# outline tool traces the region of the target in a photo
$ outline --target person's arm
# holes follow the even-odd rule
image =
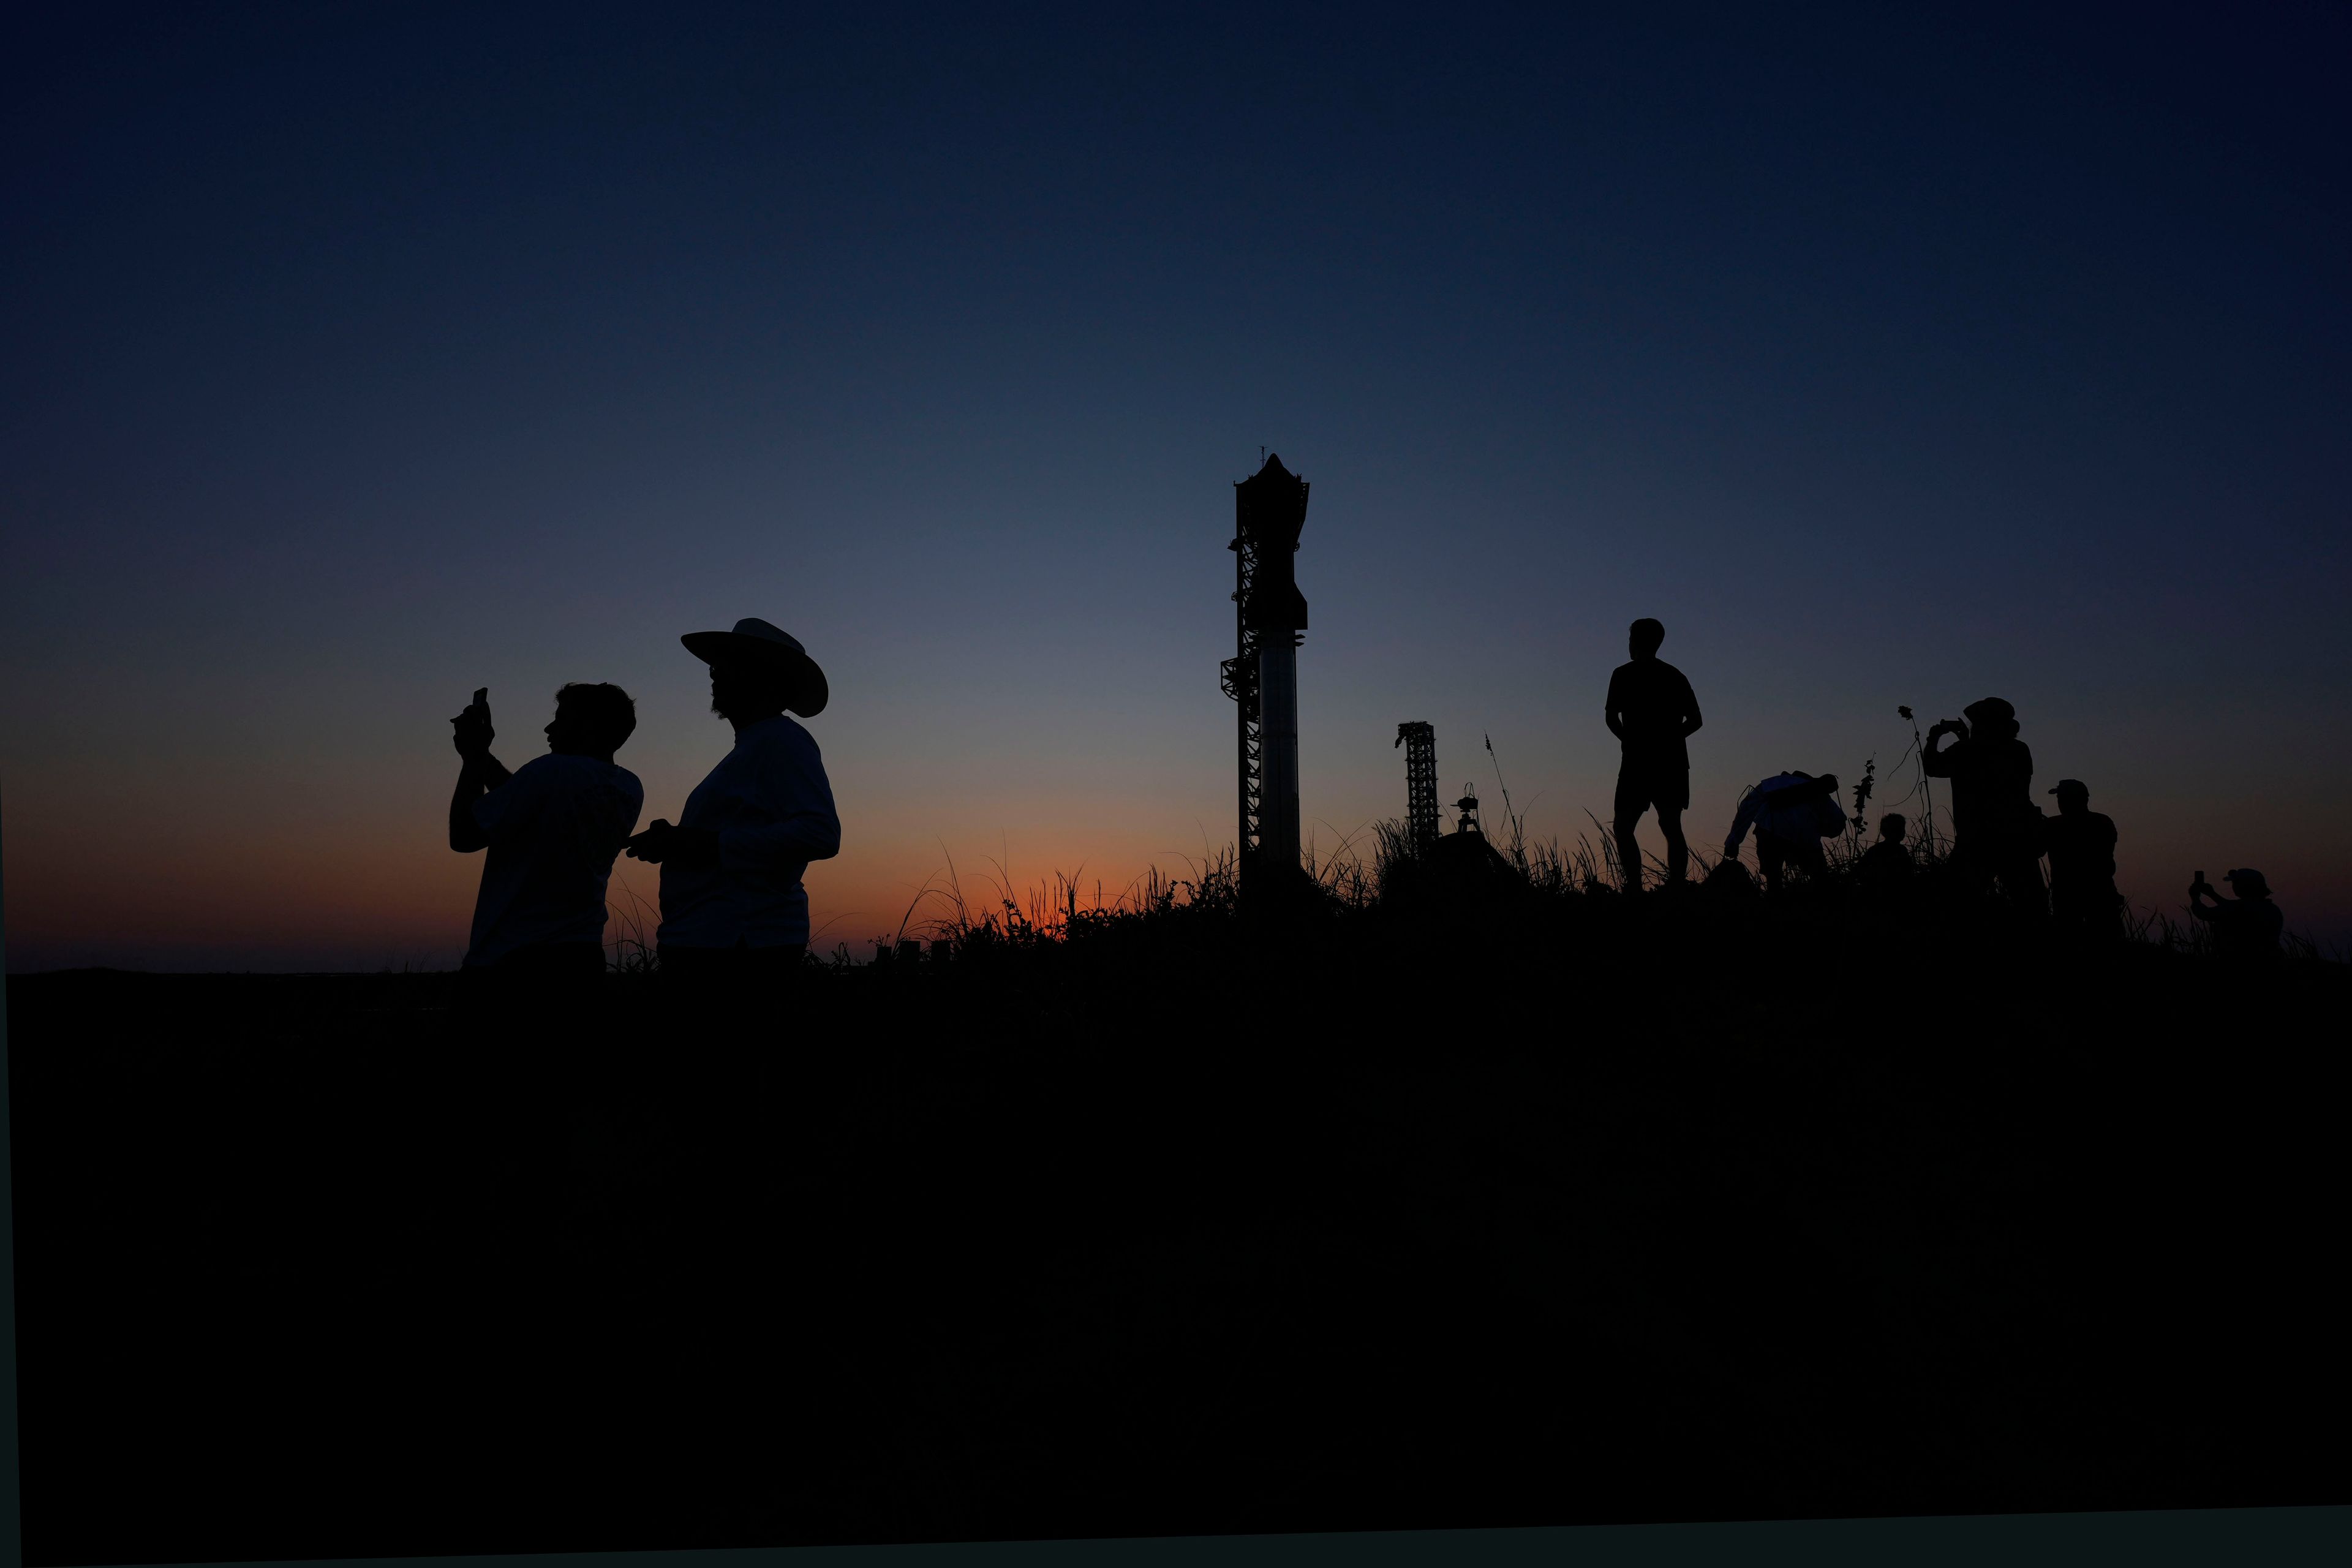
[[[1943,736],[1956,732],[1964,732],[1957,721],[1944,721],[1931,727],[1926,738],[1926,748],[1921,753],[1922,771],[1929,777],[1949,777],[1950,773],[1948,752],[1939,749]]]
[[[1703,721],[1693,689],[1686,679],[1683,681],[1685,715],[1682,733],[1685,738],[1696,732],[1702,726]]]
[[[489,838],[473,816],[472,805],[484,793],[506,784],[512,774],[488,752],[494,734],[485,689],[478,690],[475,700],[453,721],[455,746],[461,757],[461,770],[451,801],[448,822],[449,842],[453,851],[468,854],[487,847]]]
[[[1761,804],[1761,792],[1751,789],[1743,798],[1737,813],[1729,834],[1725,842],[1723,855],[1724,859],[1736,859]]]
[[[471,853],[487,847],[490,839],[473,814],[474,803],[488,792],[507,784],[513,774],[487,752],[464,762],[451,802],[449,819],[450,848],[460,853]]]
[[[1608,690],[1604,700],[1604,721],[1611,733],[1622,742],[1623,737],[1620,677],[1612,673]]]
[[[760,795],[776,817],[770,822],[717,829],[678,826],[659,819],[629,841],[626,854],[646,862],[747,868],[776,868],[835,857],[839,849],[839,824],[819,756],[812,744],[803,754],[797,747],[770,758],[760,771]]]
[[[797,746],[773,753],[761,772],[762,788],[776,815],[773,821],[729,828],[713,835],[717,858],[722,866],[752,868],[772,868],[834,858],[840,849],[840,827],[829,785],[816,748],[811,743],[804,748]]]

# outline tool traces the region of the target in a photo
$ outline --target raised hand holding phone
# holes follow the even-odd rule
[[[488,700],[488,688],[476,689],[473,700],[452,722],[455,729],[454,744],[462,756],[486,752],[494,736]]]

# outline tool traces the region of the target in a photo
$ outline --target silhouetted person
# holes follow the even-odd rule
[[[1634,831],[1643,812],[1654,807],[1667,845],[1667,881],[1677,884],[1686,878],[1687,850],[1680,819],[1689,802],[1689,764],[1685,738],[1702,728],[1701,715],[1691,685],[1680,670],[1655,657],[1665,633],[1660,621],[1644,617],[1633,623],[1628,633],[1631,661],[1613,669],[1605,700],[1604,716],[1609,730],[1622,741],[1621,769],[1615,791],[1613,831],[1626,891],[1641,890],[1643,865]]]
[[[2050,865],[2050,894],[2053,919],[2062,929],[2083,935],[2103,938],[2120,937],[2122,897],[2115,886],[2116,830],[2111,817],[2089,810],[2087,785],[2072,779],[2063,780],[2049,792],[2058,799],[2059,816],[2043,823],[2042,837]]]
[[[464,968],[498,993],[587,990],[604,971],[605,891],[612,865],[636,822],[644,796],[638,779],[614,763],[614,755],[635,728],[634,704],[623,689],[608,684],[569,684],[557,692],[555,716],[545,727],[549,752],[509,773],[488,750],[494,736],[485,688],[452,723],[462,766],[449,811],[449,847],[461,854],[488,848]]]
[[[1840,783],[1833,774],[1818,778],[1792,770],[1761,781],[1743,796],[1723,851],[1725,860],[1735,860],[1751,826],[1756,829],[1759,861],[1769,891],[1781,889],[1786,867],[1798,865],[1817,879],[1827,873],[1822,838],[1843,830],[1847,819],[1836,801]]]
[[[2213,927],[2217,955],[2229,960],[2262,960],[2278,957],[2284,920],[2261,871],[2242,868],[2225,874],[2236,897],[2225,900],[2199,874],[2189,889],[2191,916]]]
[[[1907,834],[1907,820],[1903,815],[1889,813],[1881,818],[1879,840],[1861,856],[1857,869],[1863,887],[1875,892],[1892,892],[1909,886],[1916,868],[1905,841]]]
[[[1931,726],[1922,761],[1926,774],[1950,780],[1955,841],[1949,863],[1958,874],[1981,887],[1998,882],[2004,896],[2018,909],[2046,913],[2046,897],[2040,868],[2042,816],[2030,796],[2033,767],[2031,751],[2021,739],[2012,705],[1998,698],[1983,700],[1964,709],[1966,721],[1947,720]],[[1946,734],[1958,734],[1958,742],[1938,751],[1938,741]]]
[[[729,720],[736,744],[689,796],[677,826],[660,819],[628,842],[631,856],[661,866],[659,966],[673,984],[747,1003],[797,973],[809,939],[808,902],[802,880],[808,863],[837,854],[841,831],[816,742],[786,711],[813,717],[827,705],[827,679],[800,643],[766,621],[747,617],[730,631],[688,634],[683,645],[710,666],[712,710]]]

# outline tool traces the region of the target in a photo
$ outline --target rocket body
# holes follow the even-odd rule
[[[1300,863],[1301,841],[1297,727],[1297,650],[1292,636],[1283,634],[1273,638],[1259,653],[1262,710],[1261,852],[1266,866],[1293,868]]]

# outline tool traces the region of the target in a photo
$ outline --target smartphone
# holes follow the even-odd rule
[[[2199,884],[2206,883],[2206,875],[2201,869],[2195,872],[2194,877],[2194,881]]]
[[[485,706],[487,702],[487,688],[478,689],[474,695],[473,705],[478,707]]]

